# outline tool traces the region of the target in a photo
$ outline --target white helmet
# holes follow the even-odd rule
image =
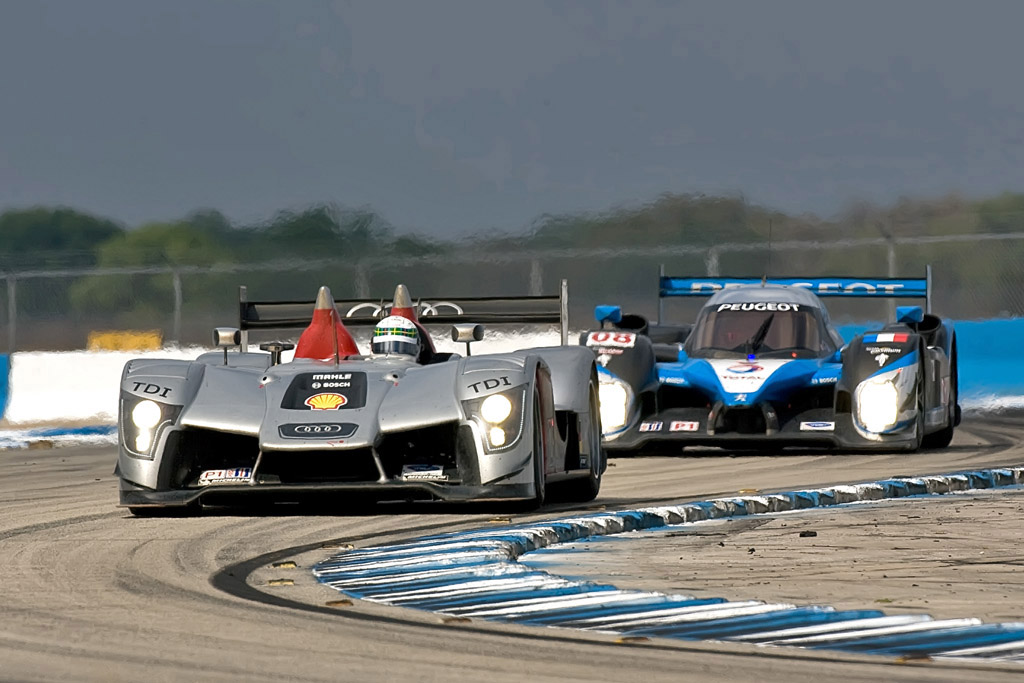
[[[372,354],[399,354],[418,358],[421,348],[420,336],[416,325],[405,317],[399,316],[388,316],[379,322],[375,327],[371,345]]]

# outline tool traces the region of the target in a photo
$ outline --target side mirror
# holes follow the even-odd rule
[[[923,321],[924,315],[923,309],[919,306],[899,306],[896,310],[896,321],[900,323],[920,323]]]
[[[843,360],[843,352],[846,348],[845,345],[842,349],[837,349],[831,357],[830,356],[829,362],[837,363],[841,363]]]
[[[466,344],[466,355],[471,356],[470,344],[475,341],[479,341],[483,339],[484,335],[484,326],[479,324],[467,323],[457,323],[452,326],[451,335],[452,340],[456,342],[462,342]]]
[[[215,347],[224,348],[224,365],[228,365],[228,359],[227,355],[229,347],[238,346],[241,344],[241,332],[238,328],[224,327],[218,327],[213,329],[213,343]]]
[[[595,317],[598,323],[604,327],[606,322],[614,324],[620,322],[622,318],[621,307],[613,305],[599,305],[595,307]]]
[[[241,332],[238,328],[224,327],[216,327],[213,332],[213,342],[215,347],[226,347],[237,346],[241,344]]]

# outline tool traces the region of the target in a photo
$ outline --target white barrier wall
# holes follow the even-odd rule
[[[120,378],[123,367],[128,360],[139,357],[193,359],[207,349],[189,348],[142,352],[29,352],[12,354],[9,387],[9,400],[3,421],[10,426],[69,423],[74,424],[112,424],[116,421]]]
[[[11,356],[8,404],[0,425],[14,428],[43,425],[115,424],[117,415],[120,376],[125,363],[134,358],[152,358],[193,359],[210,349],[199,347],[173,348],[150,352],[128,351],[19,352]],[[560,344],[558,332],[525,335],[514,333],[489,332],[484,340],[473,345],[473,353],[498,353],[529,347]],[[435,334],[435,345],[438,351],[465,354],[465,346]],[[358,346],[368,352],[368,341],[357,336]],[[290,354],[283,354],[283,361],[290,361]]]
[[[0,426],[19,427],[42,425],[114,424],[116,420],[119,378],[125,362],[137,357],[192,359],[209,349],[193,347],[182,349],[171,348],[150,352],[25,352],[10,356],[10,382],[6,412],[1,412]],[[1017,342],[1024,327],[1024,319],[957,322],[956,327],[959,349],[960,405],[973,410],[998,410],[1024,407],[1024,378],[1014,371]],[[524,348],[559,345],[559,334],[555,331],[528,334],[488,330],[484,340],[473,345],[473,354],[505,352]],[[441,332],[434,332],[434,340],[438,351],[465,354],[465,344],[455,344]],[[360,330],[355,334],[359,348],[369,352],[368,336]],[[842,332],[847,339],[864,330],[862,326],[846,326]],[[579,331],[570,332],[569,341],[574,344],[579,336]]]

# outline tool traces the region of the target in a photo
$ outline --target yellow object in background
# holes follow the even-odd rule
[[[89,333],[87,341],[87,350],[92,351],[108,350],[125,351],[159,350],[162,346],[162,332],[158,330],[110,330],[106,331],[93,331]]]

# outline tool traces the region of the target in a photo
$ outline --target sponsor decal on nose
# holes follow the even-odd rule
[[[748,362],[742,362],[728,367],[727,370],[732,373],[739,374],[748,374],[760,371],[764,368],[756,363]]]
[[[346,404],[347,400],[345,396],[335,393],[320,393],[307,398],[303,403],[314,410],[335,410]]]

